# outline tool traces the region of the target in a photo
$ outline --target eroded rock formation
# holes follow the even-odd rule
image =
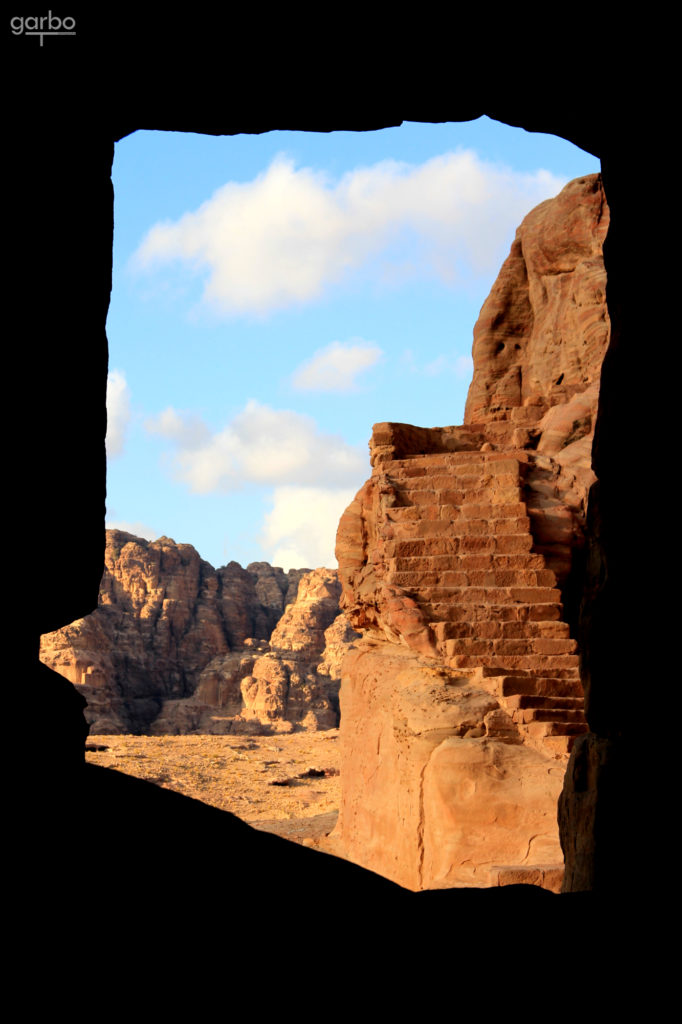
[[[300,580],[296,599],[287,606],[268,643],[247,640],[244,649],[211,661],[202,674],[195,695],[185,700],[167,701],[150,730],[154,732],[290,732],[297,728],[317,730],[337,727],[339,720],[338,695],[340,661],[359,635],[352,630],[345,615],[339,612],[340,585],[335,570],[320,569],[304,574]]]
[[[245,569],[234,562],[216,570],[201,558],[193,547],[162,537],[152,543],[117,530],[108,531],[99,607],[92,614],[41,638],[41,660],[75,684],[88,701],[87,717],[93,733],[124,732],[167,732],[252,730],[275,723],[282,728],[324,728],[338,725],[337,679],[316,675],[316,666],[325,651],[324,631],[338,614],[339,582],[330,571],[289,570],[254,562]],[[281,678],[280,701],[265,709],[266,667]],[[253,680],[263,679],[263,685],[254,691]],[[302,580],[301,603],[295,603]]]
[[[571,181],[557,197],[538,206],[524,220],[474,330],[474,374],[462,426],[429,429],[390,423],[376,424],[370,444],[372,475],[342,517],[336,541],[344,609],[364,636],[342,666],[341,717],[343,799],[337,836],[350,858],[411,888],[498,884],[521,876],[557,887],[562,859],[557,826],[557,802],[572,740],[586,729],[576,650],[565,608],[583,536],[588,489],[594,480],[590,460],[600,369],[609,339],[602,247],[609,219],[599,175]]]
[[[251,675],[243,680],[241,685],[244,707],[242,718],[259,722],[290,731],[296,725],[310,729],[332,728],[338,725],[338,676],[334,674],[334,662],[339,660],[336,648],[340,644],[347,647],[359,636],[351,631],[344,615],[339,613],[340,584],[335,571],[319,569],[301,578],[296,602],[288,606],[270,639],[270,651],[256,660]],[[339,630],[343,630],[343,639],[339,638]]]

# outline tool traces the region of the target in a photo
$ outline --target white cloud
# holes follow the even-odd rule
[[[123,453],[126,436],[131,416],[130,399],[130,391],[123,373],[118,370],[113,370],[108,374],[106,399],[107,417],[106,450],[109,458],[115,458]]]
[[[170,407],[155,417],[148,418],[145,422],[145,429],[150,433],[157,434],[173,441],[185,448],[197,448],[208,441],[210,437],[210,431],[200,417],[190,413],[178,413],[174,408]]]
[[[455,374],[461,379],[471,379],[473,376],[474,365],[472,355],[463,355],[456,358],[455,363]]]
[[[150,229],[133,257],[133,267],[144,271],[177,261],[207,274],[203,300],[221,314],[260,314],[319,299],[325,288],[364,266],[370,258],[381,254],[383,269],[373,268],[386,281],[425,272],[453,285],[462,274],[495,272],[512,232],[531,207],[556,194],[567,181],[541,169],[531,175],[483,161],[475,152],[464,150],[432,158],[421,165],[385,161],[346,173],[336,184],[322,173],[308,168],[296,169],[293,161],[281,155],[251,183],[227,183],[196,210],[173,222],[158,223]],[[390,245],[400,243],[398,263],[390,256]],[[407,239],[410,255],[406,257],[404,247]]]
[[[423,373],[429,376],[437,376],[451,370],[451,362],[446,355],[441,355],[423,367]]]
[[[198,417],[181,414],[170,408],[146,424],[147,430],[162,434],[179,446],[173,461],[177,475],[193,492],[206,493],[239,489],[246,483],[265,485],[340,485],[362,481],[368,470],[366,451],[348,445],[341,437],[321,433],[311,417],[289,410],[276,410],[252,400],[219,432],[212,434]]]
[[[455,357],[442,354],[429,363],[425,364],[421,372],[428,376],[439,376],[448,373],[452,374],[460,379],[464,379],[471,378],[473,374],[473,358],[469,355],[462,355]]]
[[[139,521],[111,520],[107,519],[106,524],[106,529],[114,529],[129,533],[142,538],[152,541],[160,536],[160,532]]]
[[[280,566],[286,570],[293,568],[315,568],[322,567],[335,568],[337,564],[334,553],[336,534],[340,517],[353,499],[360,484],[353,488],[295,487],[276,488],[273,495],[273,509],[266,517],[261,543],[269,553],[268,558],[271,564]]]
[[[473,373],[473,360],[471,355],[451,355],[441,354],[429,362],[424,364],[418,362],[412,349],[404,349],[399,358],[399,365],[408,373],[412,375],[418,374],[430,377],[448,375],[452,375],[461,380],[471,380]]]
[[[380,348],[360,339],[353,339],[346,342],[335,341],[324,348],[317,350],[312,357],[295,371],[292,377],[293,386],[299,390],[341,392],[353,391],[357,385],[356,377],[377,363],[383,353]]]

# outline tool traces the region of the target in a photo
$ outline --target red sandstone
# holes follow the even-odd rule
[[[562,867],[555,810],[568,755],[575,736],[586,730],[575,642],[563,617],[562,590],[583,535],[587,491],[594,479],[590,459],[600,369],[609,335],[602,248],[609,216],[598,174],[575,181],[527,215],[474,329],[474,374],[462,426],[430,429],[395,423],[376,424],[370,445],[372,475],[341,519],[336,542],[343,607],[364,638],[343,663],[341,692],[342,806],[335,837],[349,857],[412,888],[500,884],[500,879],[521,878],[556,888]]]

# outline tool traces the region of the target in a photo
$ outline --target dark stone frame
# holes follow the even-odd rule
[[[226,822],[177,798],[82,769],[84,730],[75,691],[37,662],[38,636],[89,612],[95,605],[103,561],[105,462],[106,315],[111,284],[112,187],[109,178],[114,142],[136,127],[220,134],[256,133],[274,128],[369,130],[412,120],[469,120],[483,114],[527,130],[556,133],[599,157],[612,219],[605,249],[612,340],[603,371],[594,460],[599,483],[591,495],[589,555],[583,602],[581,634],[591,733],[569,775],[563,799],[563,831],[572,889],[617,893],[637,891],[640,846],[632,841],[632,803],[645,786],[653,784],[652,768],[639,754],[638,693],[653,666],[647,605],[641,632],[628,632],[633,599],[648,593],[651,577],[643,560],[633,560],[633,531],[623,510],[632,507],[632,411],[632,393],[640,395],[638,421],[653,421],[658,387],[652,358],[642,357],[641,340],[661,336],[662,315],[649,298],[658,293],[655,267],[642,264],[642,240],[654,237],[649,197],[631,155],[634,110],[626,86],[606,61],[600,65],[599,82],[578,75],[569,94],[543,106],[514,75],[516,64],[508,50],[483,84],[470,63],[447,68],[419,85],[385,43],[370,52],[378,60],[373,74],[354,89],[330,87],[324,95],[313,95],[309,80],[327,81],[329,60],[344,49],[339,39],[312,58],[299,47],[282,54],[269,38],[256,62],[284,82],[266,112],[257,95],[244,90],[249,55],[239,54],[222,80],[216,70],[192,89],[171,76],[159,92],[159,69],[172,67],[172,56],[189,52],[193,69],[203,68],[222,51],[205,34],[188,38],[151,24],[139,25],[135,37],[86,15],[67,66],[63,50],[29,50],[26,38],[12,52],[14,99],[7,119],[13,174],[8,208],[14,277],[10,297],[17,388],[25,409],[21,449],[10,444],[13,520],[5,536],[10,558],[6,578],[16,616],[12,630],[15,698],[28,694],[39,711],[18,710],[18,731],[32,737],[23,830],[29,862],[56,834],[62,838],[61,853],[47,874],[42,898],[54,896],[59,876],[76,886],[72,857],[85,830],[105,836],[111,816],[125,814],[128,835],[173,805],[174,826],[164,824],[177,842],[183,814],[206,843],[226,834]],[[295,875],[302,856],[306,878],[369,893],[375,901],[397,899],[390,884],[331,862],[311,869],[307,851],[285,852],[276,847]],[[254,864],[273,855],[268,836],[256,844],[230,821]],[[654,508],[638,508],[638,536],[656,534]],[[469,893],[420,894],[423,906]],[[218,99],[226,94],[239,99],[228,114]],[[508,900],[503,890],[476,898]],[[139,80],[133,72],[144,60],[148,73]],[[531,904],[539,898],[527,888],[522,897]]]

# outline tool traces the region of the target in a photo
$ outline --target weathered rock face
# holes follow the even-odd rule
[[[605,276],[602,249],[608,225],[608,212],[599,174],[571,181],[557,196],[540,204],[524,218],[508,256],[474,326],[474,372],[465,409],[465,423],[475,423],[514,419],[513,409],[547,409],[565,405],[597,381],[609,335],[605,304]],[[540,417],[525,421],[535,424]],[[523,417],[515,420],[521,426]]]
[[[150,727],[151,733],[231,733],[291,732],[296,729],[317,729],[337,728],[339,720],[338,692],[340,663],[359,635],[351,628],[345,615],[339,612],[340,585],[335,570],[319,569],[301,575],[296,599],[287,606],[268,643],[249,639],[240,650],[213,659],[202,672],[196,691],[189,699],[166,701],[160,714]]]
[[[526,743],[495,695],[486,691],[477,680],[451,671],[435,660],[426,659],[405,647],[365,639],[345,658],[341,696],[341,758],[342,804],[335,837],[340,837],[345,856],[411,889],[497,885],[514,868],[521,869],[514,881],[535,881],[538,875],[551,874],[554,885],[561,884],[561,853],[556,824],[556,807],[565,768]]]
[[[270,639],[270,651],[256,660],[251,675],[243,679],[241,686],[244,708],[241,718],[275,726],[290,731],[296,725],[311,729],[333,728],[338,725],[338,677],[333,672],[340,659],[336,649],[341,643],[348,648],[357,637],[339,612],[340,584],[335,571],[319,569],[304,576],[300,582],[296,601],[287,608]],[[329,640],[330,650],[325,659],[325,651]]]
[[[342,518],[336,540],[343,601],[352,626],[366,635],[342,666],[341,715],[343,802],[337,836],[351,858],[412,888],[503,884],[503,879],[558,879],[561,858],[555,810],[569,751],[575,737],[586,730],[576,648],[564,607],[576,551],[582,539],[588,490],[593,480],[590,458],[600,368],[610,334],[601,247],[609,220],[599,175],[574,181],[526,217],[474,330],[474,373],[463,426],[430,429],[387,423],[375,425],[370,448],[373,473]]]
[[[157,714],[164,698],[185,696],[193,690],[197,676],[214,655],[227,654],[239,631],[220,606],[234,602],[234,594],[224,603],[221,577],[190,545],[178,545],[164,537],[152,543],[119,531],[107,531],[104,572],[100,588],[99,608],[90,615],[41,639],[41,660],[80,687],[88,702],[88,719],[100,731],[142,731]],[[250,619],[251,602],[248,587],[238,597],[245,621]]]
[[[591,451],[598,400],[600,370],[609,340],[610,323],[606,306],[606,279],[602,251],[610,219],[599,174],[571,181],[558,196],[539,205],[522,222],[508,256],[474,327],[474,373],[465,408],[465,424],[488,424],[485,432],[494,445],[535,450],[526,475],[526,498],[536,545],[561,580],[566,579],[571,568],[571,554],[583,544],[587,494],[595,478],[591,470]]]
[[[300,580],[310,570],[304,569],[292,569],[285,573],[280,567],[274,567],[265,562],[255,562],[248,565],[246,570],[255,580],[255,591],[258,603],[263,608],[267,615],[266,630],[261,636],[268,638],[284,613],[286,607],[296,601]],[[261,637],[260,633],[252,633],[248,635]]]
[[[146,731],[153,735],[198,733],[207,734],[228,734],[238,730],[239,717],[243,706],[241,691],[241,680],[252,672],[256,659],[270,647],[267,641],[248,638],[241,647],[226,654],[218,655],[211,659],[199,675],[196,689],[192,695],[186,698],[171,698],[163,701],[159,712]],[[93,732],[97,731],[93,725]]]
[[[42,638],[41,660],[77,685],[88,701],[87,717],[93,732],[142,732],[231,731],[241,724],[249,729],[261,721],[255,712],[240,720],[243,708],[242,683],[262,660],[275,627],[294,600],[308,570],[284,570],[258,562],[244,569],[234,561],[216,571],[189,545],[179,545],[165,537],[151,543],[118,530],[108,530],[99,608],[89,616]],[[291,662],[301,662],[302,679],[315,672],[308,662],[322,657],[325,629],[338,613],[339,586],[334,573],[325,573],[325,594],[311,600],[311,584],[304,585],[301,620],[297,628],[290,616],[276,640]],[[318,689],[301,681],[300,693],[277,706],[265,720],[277,722],[282,714],[299,727],[326,727],[338,725],[337,682],[328,678]],[[299,677],[292,668],[280,668],[293,692]],[[300,652],[306,647],[305,630],[310,625],[309,660]],[[268,655],[271,662],[278,658],[275,652]]]

